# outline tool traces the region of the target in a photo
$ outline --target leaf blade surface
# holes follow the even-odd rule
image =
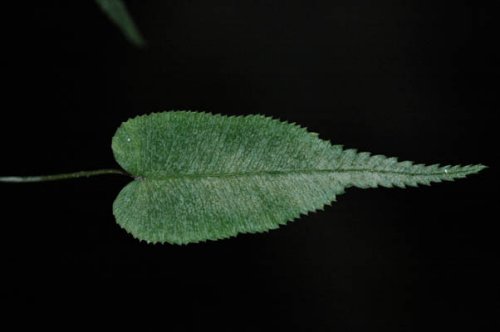
[[[181,244],[226,238],[242,233],[261,232],[276,228],[302,215],[322,208],[331,202],[348,187],[404,186],[451,180],[479,171],[483,166],[446,167],[414,165],[410,162],[399,162],[395,159],[347,150],[323,140],[299,126],[260,115],[238,116],[227,116],[185,111],[172,111],[137,117],[122,124],[113,138],[112,146],[116,161],[136,179],[122,190],[113,204],[113,211],[118,223],[136,238],[153,243],[170,243]]]

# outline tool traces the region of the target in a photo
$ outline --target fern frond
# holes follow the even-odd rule
[[[402,187],[461,178],[480,171],[485,167],[481,165],[457,166],[426,166],[409,162],[398,162],[396,158],[389,158],[334,146],[299,126],[259,115],[239,116],[227,116],[185,111],[173,111],[137,117],[122,124],[113,138],[113,149],[117,162],[136,179],[124,188],[114,202],[113,209],[117,222],[135,237],[151,243],[164,242],[181,244],[226,238],[241,233],[251,233],[271,230],[312,211],[321,210],[349,187],[369,188],[378,186],[391,187]]]

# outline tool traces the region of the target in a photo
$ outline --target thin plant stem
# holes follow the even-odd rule
[[[55,181],[71,179],[80,178],[86,177],[86,178],[95,176],[104,175],[108,175],[113,174],[131,176],[124,171],[117,169],[100,169],[102,170],[83,171],[68,173],[50,175],[38,176],[14,176],[0,177],[0,182],[13,183],[21,183],[40,182]]]

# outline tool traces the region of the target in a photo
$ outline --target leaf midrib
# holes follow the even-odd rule
[[[451,176],[463,174],[469,174],[470,170],[449,170],[446,173],[444,170],[435,172],[413,172],[407,171],[385,170],[365,168],[347,168],[343,169],[300,169],[292,170],[270,171],[256,171],[246,172],[224,173],[209,173],[187,174],[170,174],[158,176],[153,176],[147,175],[138,177],[153,180],[164,180],[184,178],[215,178],[244,177],[275,175],[288,175],[326,173],[366,173],[390,175],[421,176],[441,176],[446,175]]]

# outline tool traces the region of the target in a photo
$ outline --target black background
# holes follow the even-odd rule
[[[242,235],[228,240],[183,246],[149,245],[136,241],[115,224],[111,211],[112,200],[129,179],[115,176],[42,184],[0,185],[1,205],[0,221],[1,298],[13,309],[42,308],[52,300],[66,307],[91,299],[86,317],[91,320],[95,304],[118,302],[132,310],[159,299],[148,322],[160,321],[171,330],[203,329],[213,325],[220,330],[256,331],[265,329],[310,331],[357,330],[412,331],[464,328],[474,330],[493,326],[498,315],[498,279],[497,210],[492,207],[497,191],[496,158],[499,63],[497,20],[498,9],[479,1],[203,1],[167,0],[163,1],[126,1],[149,46],[143,50],[132,47],[91,1],[12,2],[3,4],[1,78],[3,82],[0,130],[0,175],[30,175],[115,167],[109,141],[120,123],[135,115],[172,109],[201,110],[226,114],[260,113],[299,123],[337,144],[420,162],[450,164],[485,163],[491,168],[466,180],[413,189],[350,190],[330,208],[266,234]],[[133,320],[133,315],[117,319]]]

